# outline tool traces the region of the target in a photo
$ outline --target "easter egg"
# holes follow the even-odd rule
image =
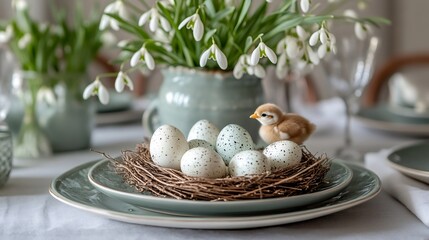
[[[271,144],[266,147],[263,151],[263,153],[267,158],[272,170],[278,170],[293,166],[297,164],[301,161],[302,155],[302,151],[299,145],[291,141],[286,140],[282,141],[278,141]]]
[[[220,131],[219,130],[215,125],[207,120],[200,120],[193,125],[189,132],[187,140],[189,141],[195,139],[205,140],[206,141],[214,146],[216,145],[216,141]]]
[[[256,174],[261,174],[271,170],[266,156],[262,154],[262,152],[255,150],[247,150],[236,154],[231,160],[229,164],[229,172],[231,176],[242,176]]]
[[[229,124],[223,128],[220,132],[216,142],[216,150],[221,156],[227,165],[228,165],[233,156],[238,153],[242,151],[248,150],[252,150],[255,148],[254,143],[248,131],[242,127],[238,125],[234,124]]]
[[[180,168],[183,173],[188,176],[196,177],[213,178],[223,178],[226,174],[226,166],[220,155],[210,148],[197,147],[189,150],[182,156],[180,164]]]
[[[188,144],[182,132],[178,129],[173,126],[169,125],[163,125],[157,129],[152,136],[150,143],[150,152],[152,160],[154,163],[162,167],[170,168],[180,170],[180,161],[183,155],[189,148]]]
[[[188,141],[189,146],[190,150],[191,148],[200,147],[204,147],[213,149],[216,147],[205,140],[199,139],[193,139]]]

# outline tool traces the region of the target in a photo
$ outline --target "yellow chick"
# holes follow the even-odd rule
[[[297,114],[289,113],[283,113],[281,109],[274,104],[268,103],[260,106],[256,109],[254,113],[249,117],[259,121],[262,125],[259,130],[259,134],[263,141],[269,144],[277,141],[284,140],[289,140],[294,142],[300,145],[316,130],[316,126],[310,122],[305,118]]]

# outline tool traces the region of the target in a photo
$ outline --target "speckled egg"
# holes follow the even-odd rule
[[[248,131],[242,127],[238,125],[234,124],[229,124],[222,129],[217,139],[216,144],[216,150],[221,156],[224,160],[227,165],[228,165],[233,156],[238,153],[242,151],[249,150],[254,150],[255,148],[254,143]]]
[[[180,170],[180,161],[183,155],[189,148],[188,144],[182,132],[178,129],[170,125],[164,125],[156,129],[156,130],[152,136],[150,143],[150,151],[151,157],[154,163],[162,167],[171,168],[175,169]]]
[[[188,140],[189,148],[191,149],[197,147],[204,147],[213,149],[216,147],[205,140],[199,139],[193,139],[189,141]]]
[[[270,171],[270,167],[266,156],[262,154],[262,152],[255,150],[247,150],[236,154],[231,160],[229,164],[229,174],[232,176],[242,176],[256,174],[261,174],[267,172],[265,171]]]
[[[182,172],[186,175],[194,177],[215,178],[220,178],[225,177],[226,173],[226,168],[225,164],[220,155],[216,153],[213,149],[200,147],[196,147],[187,151],[181,158],[180,167]]]
[[[297,164],[301,161],[302,155],[302,151],[299,145],[291,141],[286,140],[282,141],[278,141],[271,144],[266,147],[263,151],[263,153],[267,158],[272,170],[278,170],[293,166]]]
[[[189,132],[187,140],[189,141],[195,139],[205,140],[206,141],[214,146],[216,145],[216,141],[220,131],[219,130],[215,125],[207,120],[200,120],[193,125]]]

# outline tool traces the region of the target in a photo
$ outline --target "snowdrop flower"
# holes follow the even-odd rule
[[[241,55],[236,65],[233,70],[233,74],[236,79],[240,79],[243,75],[245,73],[249,74],[250,75],[254,75],[260,78],[261,78],[265,77],[266,73],[264,68],[259,64],[258,64],[254,66],[250,65],[250,56],[248,55]]]
[[[113,30],[117,31],[120,29],[119,26],[119,22],[115,19],[107,15],[108,14],[118,14],[118,16],[122,18],[126,18],[127,14],[125,6],[122,0],[116,0],[116,1],[107,5],[104,11],[104,13],[100,21],[99,29],[102,30],[106,29],[109,25]]]
[[[41,87],[37,93],[37,97],[36,97],[38,102],[45,102],[49,105],[53,105],[55,104],[57,100],[54,93],[52,89],[47,87]]]
[[[283,52],[279,57],[278,62],[276,65],[276,74],[279,79],[283,79],[287,74],[289,71],[290,66],[289,65],[289,60],[287,56],[286,52]]]
[[[183,28],[186,24],[187,29],[193,29],[193,34],[194,38],[196,41],[200,41],[202,39],[204,32],[204,26],[198,13],[198,9],[197,12],[194,14],[186,18],[181,22],[179,26],[179,30]]]
[[[300,7],[303,12],[306,13],[309,11],[310,5],[310,0],[301,0],[300,3]]]
[[[323,23],[322,24],[321,28],[312,34],[309,40],[309,41],[310,46],[316,46],[320,41],[320,45],[318,49],[318,56],[319,58],[323,58],[328,52],[336,52],[336,48],[335,46],[336,40],[335,36],[326,29]]]
[[[250,63],[254,66],[255,65],[259,63],[259,59],[265,57],[267,57],[274,65],[277,61],[277,57],[273,50],[267,46],[266,46],[264,42],[261,41],[257,47],[254,50],[251,55]]]
[[[354,27],[355,35],[361,40],[362,40],[366,39],[367,35],[371,33],[372,31],[371,27],[369,25],[357,22],[356,22]]]
[[[208,59],[211,59],[217,62],[220,68],[224,70],[226,69],[228,64],[227,59],[225,55],[214,42],[213,43],[210,48],[203,52],[203,53],[200,58],[200,66],[203,67],[206,65]]]
[[[26,0],[12,0],[12,8],[18,11],[20,11],[24,10],[28,8],[28,4]]]
[[[18,46],[21,50],[22,49],[26,48],[28,44],[32,41],[32,35],[28,33],[26,33],[23,37],[22,36],[18,42]]]
[[[103,104],[107,104],[109,101],[109,94],[107,90],[103,84],[97,79],[93,82],[94,83],[89,84],[85,89],[83,93],[83,97],[85,100],[92,96],[98,95],[98,97],[101,103]]]
[[[117,76],[116,80],[115,81],[115,89],[117,92],[121,92],[123,91],[125,86],[128,86],[131,91],[134,89],[134,86],[132,81],[127,74],[122,71],[120,71]]]
[[[9,42],[13,36],[13,29],[11,25],[8,25],[5,30],[6,31],[0,31],[0,44]]]
[[[312,64],[317,65],[319,64],[320,60],[320,59],[317,53],[313,51],[313,49],[309,46],[307,46],[306,50],[306,54],[308,58],[308,59]]]
[[[161,16],[160,14],[156,8],[153,8],[148,11],[142,14],[137,25],[142,26],[149,20],[149,27],[150,31],[154,32],[158,29],[159,23],[163,29],[167,32],[168,32],[172,29],[170,24],[165,17]]]
[[[143,44],[143,47],[139,49],[136,53],[134,53],[130,61],[130,63],[131,67],[135,67],[139,62],[140,60],[144,61],[142,62],[147,65],[148,69],[153,70],[155,69],[155,63],[154,59],[150,53],[147,50]]]

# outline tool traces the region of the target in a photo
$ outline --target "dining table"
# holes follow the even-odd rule
[[[65,204],[50,195],[49,188],[53,179],[73,168],[86,163],[104,158],[99,152],[115,157],[122,155],[120,151],[133,149],[136,144],[144,141],[145,131],[140,121],[133,121],[98,125],[93,128],[91,149],[60,153],[22,165],[16,164],[12,170],[9,181],[0,191],[0,238],[5,240],[14,239],[63,239],[193,239],[330,239],[429,239],[429,227],[424,224],[400,202],[387,193],[383,188],[374,198],[361,204],[324,216],[286,224],[242,229],[200,229],[173,227],[165,227],[131,223],[115,220]],[[337,101],[331,101],[325,108],[331,111],[319,114],[309,114],[311,120],[320,126],[305,144],[309,151],[316,153],[325,153],[329,156],[334,156],[335,150],[342,145],[344,121],[343,112]],[[427,137],[395,133],[369,128],[353,118],[351,133],[354,147],[364,154],[391,148],[424,140]],[[332,111],[334,107],[339,109]]]

